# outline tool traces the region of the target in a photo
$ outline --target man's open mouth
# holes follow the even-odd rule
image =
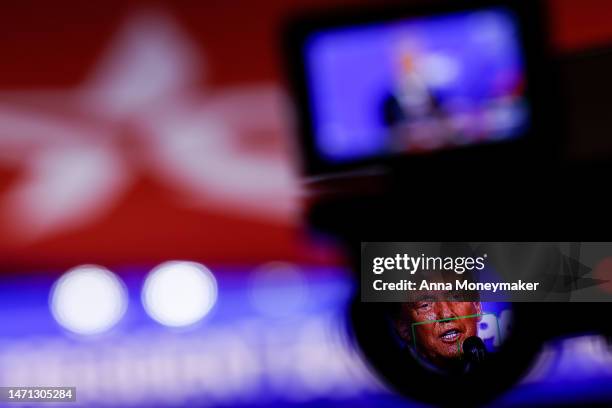
[[[461,336],[461,332],[459,330],[455,329],[451,329],[442,333],[439,337],[443,342],[446,342],[451,343],[457,341],[457,339]]]

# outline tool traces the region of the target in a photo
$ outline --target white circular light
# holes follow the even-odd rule
[[[127,291],[118,277],[108,270],[102,267],[93,265],[83,265],[70,270],[57,281],[52,289],[50,301],[51,312],[58,323],[65,328],[75,333],[88,335],[101,333],[111,328],[121,319],[127,308]]]
[[[213,307],[217,298],[217,284],[212,272],[200,263],[181,261],[170,261],[159,265],[151,271],[145,282],[142,294],[142,300],[144,308],[151,317],[163,325],[177,327],[187,326],[195,323],[203,318]]]

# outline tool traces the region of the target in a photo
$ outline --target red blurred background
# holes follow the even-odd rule
[[[339,258],[333,248],[309,240],[300,221],[304,193],[300,187],[299,166],[292,137],[290,103],[283,84],[279,34],[285,17],[299,10],[355,1],[284,1],[252,2],[234,0],[226,1],[45,2],[39,1],[4,2],[0,10],[0,267],[10,271],[71,266],[80,263],[118,264],[161,261],[174,258],[203,259],[209,262],[246,263],[277,259],[314,263],[335,263]],[[612,2],[603,0],[555,0],[549,2],[553,45],[559,54],[606,46],[612,42]]]

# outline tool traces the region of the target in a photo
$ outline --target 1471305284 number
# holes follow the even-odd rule
[[[46,401],[53,401],[72,402],[76,401],[76,387],[0,387],[0,401],[6,402],[17,401],[23,402]]]

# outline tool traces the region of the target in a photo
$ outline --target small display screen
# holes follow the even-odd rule
[[[399,304],[392,320],[393,327],[402,347],[427,368],[440,373],[453,374],[467,373],[476,368],[487,359],[487,355],[498,352],[512,328],[512,304],[503,302],[453,302],[424,299],[419,301]]]
[[[307,37],[304,52],[316,153],[329,163],[341,163],[390,155],[424,153],[469,145],[513,140],[522,136],[530,125],[529,107],[525,92],[524,64],[517,20],[511,11],[503,8],[493,8],[388,22],[329,29],[316,32]]]

